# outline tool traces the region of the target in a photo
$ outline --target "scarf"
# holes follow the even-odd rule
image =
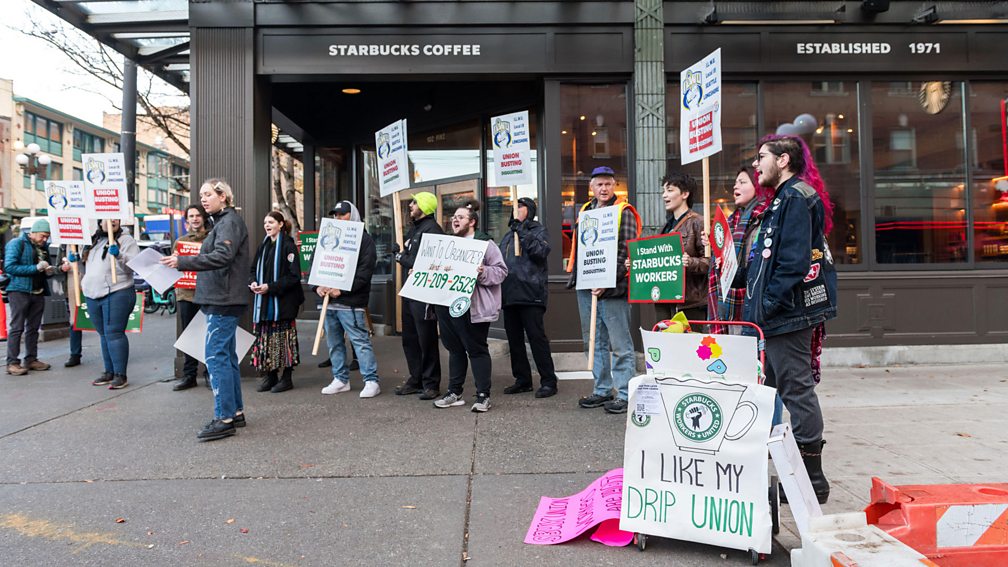
[[[276,282],[279,278],[279,267],[280,251],[282,243],[282,235],[278,235],[273,247],[272,269],[272,280],[266,283],[264,275],[267,265],[268,247],[270,238],[267,234],[263,241],[263,253],[257,258],[256,271],[256,280],[259,284]],[[279,314],[279,298],[276,294],[267,298],[267,310],[265,318],[260,317],[264,294],[254,294],[253,324],[258,324],[261,320],[270,321],[277,321]]]
[[[709,273],[708,290],[708,312],[713,320],[724,321],[741,321],[743,312],[744,288],[731,288],[724,298],[720,299],[719,283],[721,275],[720,269],[713,262]],[[736,209],[728,219],[729,226],[732,234],[734,248],[736,256],[739,260],[740,268],[743,262],[742,249],[747,238],[760,222],[770,204],[770,200],[766,199],[758,202],[754,205]],[[721,325],[711,325],[711,333],[723,334],[727,332],[727,326]]]

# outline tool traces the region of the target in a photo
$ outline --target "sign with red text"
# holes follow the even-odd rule
[[[195,256],[199,254],[202,244],[201,242],[177,241],[175,245],[175,251],[178,256]],[[191,271],[183,271],[183,276],[173,286],[180,289],[186,289],[195,290],[196,284],[197,272]]]
[[[84,186],[88,217],[98,219],[123,219],[132,218],[128,197],[125,161],[122,153],[101,153],[99,154],[82,154],[81,160],[84,166]]]
[[[614,529],[602,530],[604,523],[619,520],[623,487],[623,469],[613,469],[594,481],[582,491],[571,496],[559,498],[542,496],[524,540],[525,544],[542,545],[557,544],[572,540],[596,525],[600,527],[592,538],[608,545],[625,545],[632,540],[634,534]]]
[[[732,233],[728,220],[720,206],[715,206],[716,211],[711,228],[711,233],[709,238],[712,254],[718,263],[720,271],[719,284],[720,297],[723,301],[730,289],[738,268],[738,260],[734,245]]]
[[[364,224],[360,222],[323,218],[320,224],[314,255],[308,279],[308,284],[348,291],[352,289],[360,247],[364,231]]]
[[[685,164],[693,162],[722,151],[721,122],[721,51],[719,48],[680,74],[680,143],[682,151],[681,163]]]
[[[528,110],[515,113],[493,117],[490,124],[493,144],[494,172],[497,186],[511,186],[532,183],[533,171],[531,165],[530,136]]]
[[[406,119],[402,119],[391,124],[375,133],[377,161],[380,196],[384,197],[409,187],[410,183],[409,163],[407,149],[407,128]]]
[[[618,244],[618,236],[620,208],[616,206],[610,206],[581,211],[578,218],[576,256],[577,263],[574,268],[577,274],[576,289],[612,288],[616,287]]]
[[[51,215],[51,214],[47,217],[50,223],[52,244],[57,246],[64,245],[80,245],[87,246],[92,244],[91,240],[92,232],[87,219],[74,216]]]

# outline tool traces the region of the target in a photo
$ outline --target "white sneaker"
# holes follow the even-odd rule
[[[334,378],[332,382],[321,390],[321,393],[326,395],[333,394],[341,393],[345,392],[350,391],[350,387],[349,382],[343,382],[338,379]]]
[[[433,402],[434,406],[440,408],[448,408],[462,405],[466,402],[461,396],[450,392],[449,392]]]
[[[381,393],[380,387],[378,382],[374,381],[366,381],[364,387],[359,395],[360,398],[371,398],[376,396]]]

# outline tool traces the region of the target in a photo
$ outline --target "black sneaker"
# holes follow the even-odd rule
[[[535,398],[544,398],[551,397],[557,394],[557,388],[549,386],[541,386],[535,393]]]
[[[125,388],[128,384],[127,380],[127,376],[122,374],[114,374],[111,382],[108,387],[109,389],[114,390]]]
[[[228,423],[215,419],[208,423],[199,433],[197,437],[201,441],[209,441],[216,440],[235,435],[236,431],[234,422]]]
[[[239,413],[234,416],[232,421],[233,425],[237,428],[241,428],[246,426],[246,419],[244,413]]]
[[[615,399],[604,404],[604,412],[612,414],[626,414],[628,406],[628,401],[620,399]]]
[[[485,394],[478,394],[475,402],[471,407],[471,412],[477,412],[481,413],[486,412],[490,409],[491,405],[489,395]]]
[[[403,383],[395,387],[394,392],[397,395],[410,395],[418,393],[422,391],[419,387],[413,385],[408,382],[403,382]]]
[[[105,372],[98,378],[93,381],[92,385],[96,386],[100,386],[107,385],[111,383],[113,379],[112,373]]]
[[[424,400],[433,400],[440,397],[440,393],[439,390],[431,389],[426,389],[420,394],[419,399]]]
[[[601,407],[614,399],[614,395],[603,395],[593,394],[591,395],[580,398],[578,404],[582,408],[596,408]]]
[[[507,387],[503,391],[504,394],[513,394],[531,392],[533,389],[531,385],[528,385],[516,383],[512,385]]]
[[[77,366],[81,364],[81,355],[70,355],[69,359],[65,362],[64,367],[73,367]]]
[[[320,368],[325,368],[333,366],[331,360],[327,358],[318,364],[319,369]]]

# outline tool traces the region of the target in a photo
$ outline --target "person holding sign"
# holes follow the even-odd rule
[[[665,234],[673,232],[680,232],[683,248],[683,265],[685,269],[685,300],[682,304],[660,303],[654,304],[659,321],[671,319],[676,312],[683,312],[689,320],[703,320],[707,319],[706,304],[706,281],[711,259],[705,257],[704,242],[701,236],[704,232],[702,216],[692,210],[695,195],[697,191],[697,182],[691,175],[675,171],[662,179],[662,195],[667,217],[667,221],[660,233]]]
[[[604,407],[606,412],[618,414],[626,413],[628,404],[628,384],[635,371],[635,353],[630,328],[630,306],[627,301],[628,283],[626,263],[629,257],[627,241],[640,237],[641,219],[635,208],[615,194],[616,183],[615,174],[611,167],[601,166],[592,171],[590,186],[593,198],[581,208],[582,212],[611,206],[618,207],[617,233],[616,284],[613,288],[577,289],[577,296],[585,353],[589,350],[590,337],[594,334],[594,359],[591,363],[594,381],[594,392],[579,399],[579,407],[586,408]],[[576,288],[578,271],[574,269],[578,257],[576,251],[580,236],[580,216],[573,230],[570,258],[567,269],[572,273],[567,288]],[[591,329],[593,296],[598,299],[595,329]]]
[[[127,367],[129,356],[129,343],[125,330],[136,301],[133,272],[126,264],[141,251],[132,236],[122,230],[120,220],[115,219],[100,224],[92,239],[93,245],[83,250],[84,274],[81,280],[81,286],[87,307],[87,313],[99,335],[104,367],[104,373],[91,383],[96,386],[108,385],[108,389],[119,389],[127,386]],[[105,233],[105,227],[111,227],[111,234]],[[116,275],[111,274],[114,268]]]
[[[205,346],[206,364],[214,394],[214,418],[196,436],[202,441],[216,440],[234,435],[237,427],[243,427],[246,423],[241,392],[239,364],[236,348],[236,335],[239,318],[246,312],[248,303],[247,285],[249,272],[248,233],[246,226],[234,207],[234,196],[230,185],[222,179],[212,178],[204,182],[199,191],[202,206],[211,216],[212,230],[204,241],[198,256],[167,256],[160,263],[179,270],[204,272],[198,275],[194,300],[199,305],[207,320],[207,333]]]
[[[50,236],[50,224],[46,219],[36,220],[28,233],[23,234],[7,243],[4,258],[4,273],[12,277],[6,290],[10,307],[7,346],[7,373],[16,376],[26,375],[29,370],[40,371],[48,370],[51,365],[37,359],[37,347],[39,332],[44,310],[45,296],[50,294],[47,278],[55,274],[55,268],[49,265],[46,243]],[[24,366],[20,357],[20,347],[22,334],[25,342]]]
[[[69,348],[70,354],[68,360],[64,363],[64,367],[74,367],[81,364],[83,335],[82,331],[73,328],[73,323],[76,312],[75,302],[69,299],[71,293],[80,293],[78,289],[73,286],[69,285],[72,280],[72,275],[68,276],[68,309],[71,324],[69,340]],[[69,250],[70,246],[65,245],[60,247],[62,254],[66,250],[61,262],[60,269],[62,272],[67,274],[73,270],[71,262],[76,262],[80,259],[76,254]]]
[[[397,395],[408,395],[418,393],[421,400],[432,400],[440,396],[441,369],[438,342],[438,326],[431,307],[427,304],[402,297],[402,344],[409,371],[409,377],[394,390]],[[418,192],[408,204],[412,225],[404,240],[404,249],[400,251],[394,247],[395,259],[407,274],[412,271],[423,233],[444,234],[433,216],[437,210],[437,196],[428,192]]]
[[[207,238],[207,226],[208,216],[205,210],[198,204],[192,204],[186,210],[186,219],[187,233],[178,239],[178,242],[200,243]],[[186,328],[199,310],[199,306],[193,302],[194,289],[184,288],[176,285],[175,290],[182,331]],[[180,381],[173,386],[173,391],[182,391],[196,386],[199,361],[188,354],[183,353],[184,357],[183,373]]]

